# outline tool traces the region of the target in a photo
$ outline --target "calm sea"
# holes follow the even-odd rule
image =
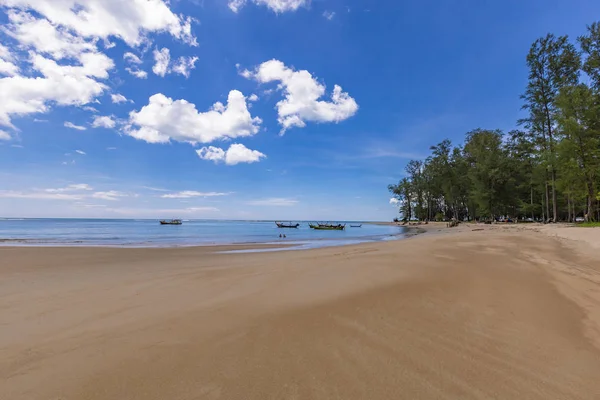
[[[0,244],[9,245],[50,246],[54,245],[81,246],[167,247],[224,244],[259,243],[284,243],[295,244],[299,248],[309,248],[397,239],[402,238],[405,231],[402,227],[374,225],[363,223],[361,228],[354,228],[347,226],[345,231],[322,231],[310,229],[305,221],[298,229],[278,229],[274,222],[254,221],[183,220],[183,225],[160,225],[157,220],[91,219],[32,219],[0,218]],[[280,239],[278,234],[286,234],[286,239]]]

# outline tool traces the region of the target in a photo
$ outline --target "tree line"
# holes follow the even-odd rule
[[[584,217],[586,221],[600,220],[600,75],[600,22],[587,26],[587,32],[573,43],[567,36],[546,35],[533,43],[526,58],[529,74],[527,87],[521,97],[528,116],[518,122],[519,129],[506,133],[499,130],[477,129],[467,133],[463,145],[453,145],[448,139],[430,148],[432,154],[424,160],[412,160],[405,166],[406,176],[398,184],[390,185],[389,190],[398,201],[402,218],[425,220],[455,218],[459,220],[491,219],[499,217],[524,218],[547,221],[572,221],[577,217]]]

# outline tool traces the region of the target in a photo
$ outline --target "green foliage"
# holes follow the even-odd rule
[[[506,134],[498,130],[477,129],[466,134],[464,145],[455,147],[448,139],[430,148],[432,154],[424,160],[413,160],[406,165],[406,177],[396,185],[390,185],[390,190],[398,201],[401,214],[406,218],[416,217],[421,220],[454,218],[459,220],[500,217],[569,220],[584,216],[588,222],[600,218],[600,79],[600,22],[588,26],[587,34],[578,38],[579,49],[565,36],[546,35],[533,43],[525,60],[529,71],[528,82],[522,97],[528,116],[518,122],[526,129],[512,131]],[[579,77],[583,71],[590,80],[589,86],[580,82]]]
[[[477,130],[467,133],[464,154],[467,161],[471,167],[468,171],[471,187],[471,197],[477,206],[481,216],[492,217],[499,215],[503,210],[502,202],[507,196],[507,188],[510,178],[510,167],[506,152],[502,146],[502,133],[498,131],[493,131],[477,129]]]
[[[582,69],[591,79],[595,90],[600,90],[600,23],[597,22],[588,27],[588,34],[578,38],[582,51],[586,55],[586,59],[583,65]]]

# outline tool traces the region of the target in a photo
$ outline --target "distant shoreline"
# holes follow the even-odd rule
[[[187,248],[191,247],[214,248],[219,251],[228,246],[242,246],[246,250],[260,251],[258,250],[273,251],[285,249],[303,250],[324,247],[332,247],[391,240],[398,240],[414,234],[411,230],[402,227],[386,228],[384,224],[362,223],[362,228],[347,226],[345,232],[331,231],[314,231],[303,225],[298,229],[279,229],[271,221],[233,221],[197,220],[186,222],[181,226],[161,226],[153,220],[71,219],[19,219],[0,222],[0,247],[54,247],[125,248]]]

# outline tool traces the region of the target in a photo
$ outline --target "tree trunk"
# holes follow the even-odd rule
[[[556,172],[554,162],[554,155],[553,136],[551,116],[549,108],[547,103],[544,105],[545,109],[548,132],[548,141],[550,153],[551,161],[551,174],[552,190],[553,212],[553,222],[557,222],[557,209],[556,184]]]
[[[584,217],[585,222],[589,222],[590,220],[590,214],[592,206],[592,199],[588,194],[587,199],[587,211]],[[592,213],[592,217],[593,219],[593,215]]]
[[[553,214],[553,222],[557,223],[557,217],[558,219],[557,212],[557,196],[555,187],[556,177],[556,172],[554,168],[553,167],[551,172],[552,188],[552,194]]]
[[[546,221],[546,215],[544,211],[545,209],[544,205],[545,205],[544,201],[544,197],[542,194],[542,221]]]
[[[588,185],[588,192],[587,211],[586,221],[587,223],[590,219],[594,220],[595,218],[594,201],[595,199],[594,186],[593,182],[588,182],[587,187]]]
[[[550,217],[549,198],[549,192],[548,183],[546,179],[545,188],[545,204],[546,214],[544,220],[545,221],[549,219]]]
[[[568,218],[568,222],[571,222],[571,213],[570,200],[570,196],[568,192],[567,195],[567,202]]]
[[[533,198],[533,187],[534,186],[530,185],[530,199],[531,211],[532,219],[535,219],[534,215]]]

